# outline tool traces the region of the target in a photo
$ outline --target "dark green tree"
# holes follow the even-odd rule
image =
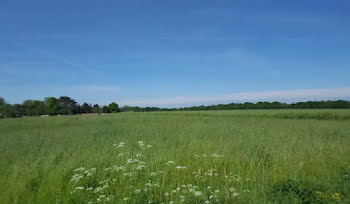
[[[46,114],[51,115],[57,115],[59,110],[59,104],[58,100],[54,97],[47,97],[44,102],[44,103],[46,106]]]
[[[92,109],[90,105],[86,103],[84,103],[81,107],[81,112],[84,113],[92,113]]]
[[[107,107],[109,106],[103,106],[102,109],[102,113],[110,113],[111,112],[109,108]]]
[[[69,97],[65,96],[61,96],[58,100],[59,108],[58,112],[59,114],[68,115],[76,114],[78,112],[77,109],[77,102]]]
[[[22,105],[25,111],[25,115],[30,116],[39,116],[45,114],[46,108],[44,102],[43,102],[39,100],[25,100]]]
[[[98,104],[94,104],[92,109],[93,113],[99,113],[99,115],[102,111]]]
[[[119,112],[119,107],[117,103],[113,102],[110,104],[108,105],[110,106],[108,106],[110,110],[112,113],[116,113]]]
[[[5,100],[1,97],[0,98],[0,107],[6,105],[6,104]]]

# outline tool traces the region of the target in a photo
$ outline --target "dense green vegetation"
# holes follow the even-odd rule
[[[97,104],[93,105],[85,103],[80,106],[75,100],[66,96],[62,96],[58,98],[52,97],[47,97],[44,101],[36,100],[27,100],[20,104],[11,105],[6,103],[4,99],[0,97],[0,118],[17,117],[26,116],[57,115],[71,115],[87,113],[109,113],[113,112],[114,113],[119,112],[119,108],[117,104],[113,102],[107,106],[103,106],[102,108]]]
[[[345,119],[349,114],[349,110],[237,110],[235,111],[211,111],[132,113],[127,113],[85,116],[35,117],[4,119],[0,121],[0,203],[172,203],[249,203],[350,203],[350,120]],[[334,115],[330,118],[317,118],[324,113]]]
[[[135,107],[125,106],[121,108],[121,111],[147,112],[152,111],[189,111],[196,110],[194,111],[203,110],[236,110],[259,109],[350,109],[350,101],[338,100],[336,101],[317,101],[299,102],[290,104],[277,102],[262,102],[252,103],[248,102],[244,103],[237,103],[223,104],[204,106],[205,105],[198,106],[179,108],[169,108],[147,107],[143,108],[139,107]]]
[[[238,103],[222,104],[207,106],[198,106],[179,108],[169,108],[147,107],[138,107],[126,106],[119,108],[117,103],[113,102],[106,106],[101,107],[97,104],[92,105],[87,103],[80,105],[73,99],[66,96],[62,96],[58,98],[52,97],[47,97],[44,101],[36,100],[27,100],[20,104],[11,105],[6,103],[4,99],[0,97],[0,118],[28,116],[53,115],[72,115],[86,113],[107,113],[128,112],[132,111],[137,112],[166,111],[176,111],[221,110],[236,110],[259,109],[350,109],[350,102],[342,100],[332,101],[315,101],[301,102],[289,104],[277,102],[267,102],[249,103],[251,102],[243,103]]]

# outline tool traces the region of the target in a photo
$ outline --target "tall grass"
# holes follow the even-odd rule
[[[112,114],[100,116],[77,116],[38,118],[28,118],[0,120],[0,203],[149,203],[279,203],[283,202],[292,203],[309,202],[322,203],[349,203],[350,183],[349,179],[350,169],[350,121],[342,118],[344,113],[340,111],[332,114],[339,114],[341,119],[324,120],[306,119],[284,119],[272,117],[276,112],[264,112],[264,117],[260,117],[261,111],[241,111],[239,116],[230,111],[211,111],[209,112],[135,113]],[[290,111],[290,115],[302,113]],[[241,116],[246,114],[250,117]]]

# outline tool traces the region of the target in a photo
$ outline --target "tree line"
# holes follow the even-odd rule
[[[68,115],[92,113],[101,113],[134,112],[168,111],[184,111],[207,110],[233,110],[256,109],[350,109],[350,101],[341,100],[333,101],[314,101],[291,103],[291,104],[276,102],[261,102],[253,103],[249,102],[243,103],[238,103],[222,104],[203,106],[205,105],[179,108],[168,108],[148,107],[126,106],[119,108],[118,104],[114,102],[111,103],[107,106],[101,106],[97,104],[92,105],[87,103],[79,104],[72,98],[65,96],[58,97],[60,98],[48,97],[43,101],[37,100],[27,100],[20,104],[8,104],[4,99],[0,97],[0,118],[15,117],[30,116],[53,115]]]
[[[238,103],[222,104],[203,106],[205,105],[180,108],[169,108],[147,107],[142,108],[135,106],[134,107],[130,106],[125,106],[120,109],[122,112],[127,111],[141,112],[158,111],[184,111],[207,110],[233,110],[256,109],[350,109],[350,101],[340,100],[334,101],[312,101],[292,103],[291,104],[276,102],[261,102],[253,103],[249,102],[243,103]]]
[[[8,104],[4,99],[0,97],[0,118],[17,117],[27,116],[56,115],[71,115],[89,113],[113,113],[120,112],[120,110],[117,103],[113,102],[106,106],[102,106],[102,107],[97,104],[92,105],[87,103],[79,104],[73,99],[67,96],[62,96],[58,98],[52,97],[46,97],[44,101],[38,100],[27,100],[20,104]]]

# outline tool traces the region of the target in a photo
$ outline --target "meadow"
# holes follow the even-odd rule
[[[79,116],[31,117],[0,120],[0,203],[192,203],[350,203],[350,110],[238,110],[236,111],[192,111],[136,113],[132,112],[90,116]]]

